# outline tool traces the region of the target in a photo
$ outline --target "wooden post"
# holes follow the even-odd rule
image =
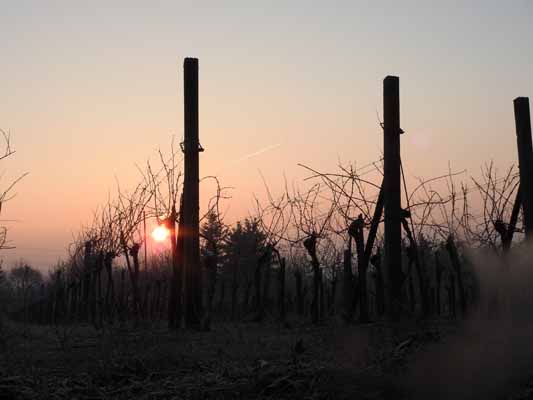
[[[219,299],[217,307],[218,312],[221,313],[223,312],[224,302],[225,298],[226,280],[224,277],[220,282],[220,288],[221,286],[220,292]]]
[[[146,274],[148,270],[147,248],[148,242],[147,237],[146,218],[146,214],[144,210],[143,211],[143,233],[144,241],[143,243],[144,247],[144,268]]]
[[[352,269],[352,264],[351,260],[352,256],[351,244],[352,240],[349,236],[348,247],[344,252],[343,273],[343,317],[346,322],[351,322],[353,319],[353,310],[354,280]]]
[[[104,266],[107,272],[107,285],[105,297],[105,304],[106,316],[111,323],[113,319],[113,311],[115,304],[115,298],[112,265],[115,254],[112,252],[107,252],[104,259]]]
[[[127,317],[125,316],[126,312],[126,305],[125,280],[125,274],[126,270],[125,269],[121,269],[121,274],[120,279],[121,277],[120,288],[120,305],[119,303],[120,311],[120,316],[121,320],[123,320]]]
[[[61,269],[56,272],[56,278],[54,294],[54,309],[53,322],[57,324],[62,321],[64,315],[63,310],[63,294],[64,294],[62,278],[61,273]]]
[[[209,330],[211,322],[212,316],[214,297],[216,288],[217,269],[218,259],[217,253],[218,253],[216,244],[214,242],[211,249],[205,256],[204,260],[205,268],[207,272],[207,294],[206,309],[205,316],[202,329]]]
[[[268,309],[270,302],[270,290],[271,278],[272,278],[270,261],[266,261],[265,265],[261,268],[264,272],[262,281],[263,287],[263,291],[262,298],[260,306],[260,316],[259,314],[260,320],[264,318],[266,310]]]
[[[157,321],[159,321],[161,314],[160,315],[161,294],[161,282],[158,278],[155,283],[156,287],[155,288],[154,294],[154,298],[152,302],[153,313],[154,317]]]
[[[133,268],[129,268],[133,299],[133,309],[135,321],[134,321],[136,326],[139,321],[139,317],[142,317],[141,302],[141,297],[139,283],[139,272],[140,268],[139,259],[139,255],[140,245],[135,242],[129,251],[132,258],[133,264]]]
[[[92,244],[89,240],[85,244],[84,252],[83,265],[83,298],[82,302],[81,317],[85,322],[88,318],[89,303],[90,289],[91,280],[92,258]]]
[[[160,315],[160,319],[162,319],[165,312],[165,304],[167,303],[168,299],[168,291],[169,293],[168,286],[169,286],[167,282],[165,281],[161,283],[161,295],[160,308],[161,306]]]
[[[364,258],[367,266],[372,254],[373,247],[375,240],[380,221],[383,213],[384,193],[384,183],[382,182],[375,207],[373,216],[365,248],[364,254]]]
[[[421,299],[422,311],[423,317],[427,317],[430,312],[430,305],[428,287],[424,269],[419,256],[419,250],[406,218],[402,218],[402,225],[409,241],[409,246],[406,251],[409,265],[409,284],[412,285],[412,277],[411,268],[413,264],[415,266],[418,278],[419,290]],[[414,311],[413,307],[412,311]]]
[[[234,261],[232,266],[233,270],[232,272],[231,295],[231,319],[232,321],[236,319],[237,315],[237,302],[238,280],[238,272],[239,268],[238,261],[237,259],[236,261]]]
[[[143,302],[142,308],[144,317],[147,320],[151,320],[152,316],[151,309],[151,303],[150,299],[151,291],[151,283],[152,282],[148,281],[145,286],[145,288]]]
[[[361,323],[369,322],[367,294],[367,281],[366,277],[367,273],[368,261],[365,257],[364,232],[363,234],[364,221],[362,215],[360,214],[357,219],[350,224],[348,231],[354,240],[356,245],[356,250],[358,262],[358,289],[360,312],[359,319]]]
[[[375,207],[373,217],[371,223],[365,248],[363,261],[366,269],[371,261],[376,270],[376,278],[375,282],[376,286],[376,311],[378,316],[382,316],[384,313],[385,303],[384,288],[383,273],[382,275],[380,249],[378,248],[376,255],[372,256],[372,252],[379,224],[383,213],[384,201],[384,183],[382,182]]]
[[[381,250],[378,246],[378,248],[375,255],[371,256],[370,261],[375,268],[376,272],[376,278],[375,282],[376,286],[376,311],[378,316],[382,316],[385,311],[385,297],[384,282],[381,265]]]
[[[518,153],[520,177],[521,200],[522,204],[524,224],[526,235],[526,239],[530,239],[533,228],[533,210],[531,202],[533,199],[533,153],[530,116],[529,99],[525,97],[519,97],[514,100],[514,108],[516,129]]]
[[[103,252],[101,252],[100,257],[100,261],[98,265],[97,274],[97,294],[96,299],[97,297],[97,302],[98,326],[100,327],[102,326],[103,320],[102,313],[103,315],[102,298],[102,287],[101,272],[103,268]]]
[[[318,321],[321,322],[324,318],[324,311],[325,307],[324,298],[324,278],[323,269],[319,269],[319,293],[318,314]]]
[[[202,306],[200,253],[199,244],[199,153],[201,149],[199,142],[199,115],[198,92],[198,58],[185,58],[184,63],[184,142],[183,146],[184,154],[184,207],[183,222],[184,234],[183,238],[184,252],[184,265],[187,276],[186,287],[186,325],[198,325],[201,320]]]
[[[399,316],[401,300],[401,277],[402,273],[401,252],[401,217],[400,152],[400,114],[399,91],[399,78],[394,76],[387,76],[384,80],[384,182],[385,240],[385,266],[384,271],[388,292],[387,307],[393,319]]]
[[[459,300],[463,317],[466,313],[467,306],[466,301],[466,292],[463,281],[462,268],[461,262],[459,256],[456,244],[452,235],[450,235],[447,240],[445,246],[447,251],[448,251],[452,266],[456,275],[457,283],[459,291]]]
[[[285,288],[286,261],[284,257],[279,257],[279,273],[278,271],[279,287],[278,303],[279,309],[279,317],[281,322],[285,322],[286,315]]]
[[[261,272],[262,266],[262,262],[256,258],[254,269],[254,294],[255,292],[254,301],[254,310],[259,318],[259,320],[262,316],[262,307],[261,284],[261,280],[262,276]]]
[[[448,293],[449,312],[452,317],[456,317],[456,308],[455,281],[455,277],[452,271],[449,271],[449,285],[447,289]]]
[[[176,209],[174,204],[172,207],[171,214],[167,220],[170,233],[171,255],[172,270],[169,301],[168,308],[168,326],[170,329],[174,329],[178,328],[181,322],[181,318],[179,306],[180,299],[179,286],[180,278],[178,261],[177,250],[178,246],[177,242],[176,223]]]
[[[317,257],[316,251],[317,241],[317,235],[313,232],[310,236],[303,241],[304,248],[306,249],[308,253],[311,258],[311,262],[313,270],[313,297],[311,305],[312,324],[318,324],[320,320],[320,296],[321,282],[320,263]]]
[[[298,315],[303,316],[304,314],[304,302],[303,279],[303,274],[301,270],[297,268],[294,272],[296,291],[296,306]]]
[[[502,244],[504,252],[507,252],[510,248],[516,228],[516,225],[518,220],[518,216],[521,204],[521,196],[522,198],[520,187],[519,185],[516,195],[515,200],[512,211],[509,224],[507,228],[507,233],[505,236],[505,240]]]
[[[436,307],[437,315],[441,316],[441,287],[442,273],[444,268],[440,262],[438,252],[435,252],[435,256],[434,254],[435,259],[436,277]]]

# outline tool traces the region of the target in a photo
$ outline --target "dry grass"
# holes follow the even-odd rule
[[[302,325],[287,329],[274,324],[224,324],[215,325],[211,332],[170,332],[164,327],[149,327],[134,329],[116,327],[98,331],[88,326],[60,328],[32,326],[24,337],[22,327],[10,324],[5,329],[6,348],[2,354],[0,368],[0,399],[250,399],[341,399],[345,398],[388,399],[410,398],[398,383],[398,378],[420,350],[441,339],[442,331],[451,329],[442,325],[391,327],[378,323],[361,326],[343,326],[339,324],[316,327]],[[299,340],[303,346],[303,352],[295,352]]]

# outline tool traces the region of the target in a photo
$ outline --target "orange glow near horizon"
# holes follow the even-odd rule
[[[157,242],[162,242],[166,240],[169,236],[170,232],[166,227],[162,226],[157,226],[152,232],[152,238]]]

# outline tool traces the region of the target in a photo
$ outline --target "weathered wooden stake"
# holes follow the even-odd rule
[[[354,286],[354,279],[352,269],[352,264],[351,260],[352,256],[351,244],[352,240],[349,236],[348,248],[344,251],[343,274],[343,317],[346,322],[349,322],[353,320],[353,311],[352,304],[353,306]]]
[[[311,262],[313,270],[313,295],[311,307],[312,324],[318,324],[321,316],[320,312],[321,308],[320,304],[321,300],[321,287],[322,279],[321,281],[320,263],[317,257],[316,251],[317,241],[317,235],[313,232],[310,236],[303,241],[304,248],[306,249],[308,253],[311,258]]]
[[[303,278],[303,274],[301,270],[297,268],[294,272],[295,283],[296,289],[296,306],[298,315],[303,316],[304,314],[304,301]]]
[[[449,254],[452,266],[456,275],[459,292],[459,300],[463,317],[466,313],[467,306],[466,301],[466,292],[463,281],[462,268],[461,262],[459,258],[458,250],[453,237],[450,235],[447,240],[445,247]],[[455,291],[454,294],[455,297]],[[455,310],[454,313],[455,316]]]
[[[184,205],[183,222],[184,234],[183,238],[184,252],[184,265],[187,276],[186,285],[186,325],[191,326],[197,326],[201,320],[202,308],[201,275],[199,236],[199,153],[201,149],[199,141],[199,115],[198,92],[198,58],[185,58],[184,63],[184,142],[183,146],[184,154]]]
[[[521,198],[526,239],[529,239],[533,230],[533,199],[533,148],[532,143],[529,99],[526,97],[519,97],[514,100],[514,108],[516,129],[518,153],[520,178],[520,182]]]
[[[369,260],[365,258],[365,249],[363,228],[364,226],[364,221],[361,213],[358,218],[351,223],[348,231],[355,241],[358,261],[358,286],[359,304],[360,312],[359,319],[361,323],[365,323],[369,321],[367,291],[367,269]]]
[[[231,320],[235,320],[237,316],[237,302],[238,280],[238,261],[235,261],[232,266],[233,270],[232,272],[231,295]]]
[[[112,252],[107,252],[104,259],[104,266],[106,270],[107,274],[107,285],[105,297],[105,304],[106,316],[111,323],[113,319],[113,310],[115,303],[114,283],[113,276],[112,265],[115,254]]]
[[[280,265],[278,273],[279,286],[278,288],[279,292],[278,297],[279,317],[281,322],[285,322],[286,315],[285,286],[286,262],[285,257],[279,257],[279,263]]]
[[[88,319],[89,302],[90,288],[91,279],[92,257],[92,244],[89,240],[85,244],[84,252],[83,265],[83,296],[81,312],[81,319],[85,321]]]
[[[220,290],[219,300],[218,302],[217,309],[219,313],[222,313],[224,305],[225,296],[226,288],[226,283],[225,279],[223,280],[221,280],[220,285],[221,289]]]
[[[401,189],[400,180],[401,176],[400,155],[400,113],[399,90],[399,78],[394,76],[387,76],[384,80],[384,182],[385,240],[385,266],[384,271],[388,292],[387,307],[393,319],[399,317],[401,301],[401,278],[402,274],[401,251]]]
[[[441,263],[440,262],[438,252],[435,252],[435,256],[434,254],[435,259],[436,277],[436,309],[437,315],[441,316],[441,287],[442,273],[444,269]]]
[[[516,228],[517,220],[518,222],[518,217],[521,206],[521,190],[519,185],[516,195],[510,219],[509,225],[507,226],[507,230],[504,239],[502,239],[502,245],[504,252],[508,252],[510,248]]]
[[[378,316],[382,316],[385,312],[385,296],[384,281],[382,272],[381,261],[381,250],[378,246],[378,248],[375,255],[371,256],[370,261],[375,268],[376,272],[376,277],[375,281],[376,289],[376,311]]]

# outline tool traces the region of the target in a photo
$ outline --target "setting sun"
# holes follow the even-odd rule
[[[152,231],[152,235],[153,239],[157,242],[162,242],[166,240],[169,237],[170,233],[168,229],[166,227],[162,226],[158,226]]]

